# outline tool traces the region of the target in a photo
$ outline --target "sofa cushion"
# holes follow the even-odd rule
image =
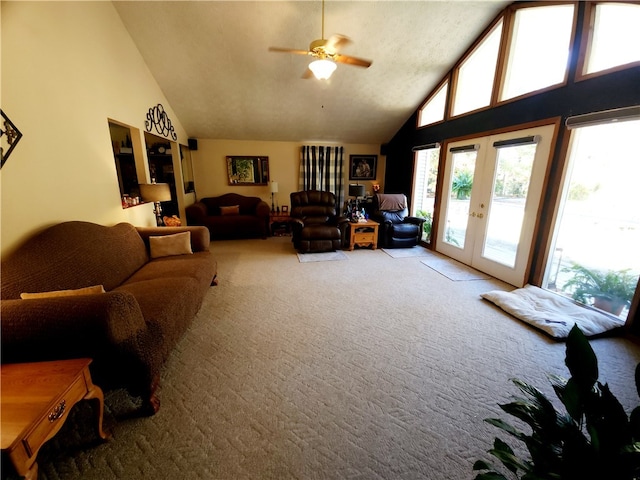
[[[206,284],[210,284],[216,273],[216,262],[209,252],[196,252],[191,255],[175,256],[170,256],[154,259],[145,265],[127,280],[125,284],[140,282],[151,280],[164,277],[187,277],[197,279],[199,283]]]
[[[191,246],[191,235],[189,231],[175,234],[149,237],[150,253],[151,258],[158,258],[168,256],[191,254],[193,253]]]

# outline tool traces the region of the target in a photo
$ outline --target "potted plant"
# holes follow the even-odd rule
[[[513,477],[525,480],[599,480],[603,479],[620,480],[635,480],[640,478],[640,406],[635,406],[629,418],[624,409],[607,385],[598,382],[598,366],[597,359],[585,336],[575,325],[567,338],[565,362],[571,374],[569,381],[554,375],[550,377],[555,392],[566,411],[558,411],[551,402],[541,391],[521,380],[512,380],[524,396],[515,398],[512,403],[501,405],[502,410],[527,424],[532,432],[528,434],[500,419],[493,418],[484,420],[525,444],[528,453],[525,457],[521,448],[517,453],[505,442],[498,438],[494,440],[493,448],[489,451]],[[472,469],[480,472],[474,480],[505,480],[509,478],[485,460],[477,460]],[[640,362],[635,369],[636,390],[640,396]]]
[[[451,190],[455,194],[457,199],[463,200],[469,198],[473,185],[473,172],[466,170],[462,170],[457,173],[454,178],[452,184]]]
[[[630,274],[630,269],[601,271],[588,268],[575,262],[571,267],[563,269],[564,272],[572,272],[573,276],[564,284],[563,290],[572,289],[572,299],[588,305],[592,299],[595,307],[619,316],[624,307],[630,304],[638,283],[638,276]]]
[[[418,210],[416,213],[418,217],[426,219],[423,225],[423,232],[425,235],[425,241],[430,243],[432,228],[432,224],[433,220],[431,212],[427,212],[424,210]]]

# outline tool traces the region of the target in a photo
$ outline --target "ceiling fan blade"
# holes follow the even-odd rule
[[[325,49],[330,50],[337,51],[351,43],[352,43],[350,39],[344,35],[338,34],[334,34],[326,41],[325,45]]]
[[[372,64],[372,61],[367,60],[345,55],[338,54],[334,57],[334,61],[338,63],[342,63],[350,65],[362,67],[367,68]]]
[[[269,47],[268,51],[277,52],[290,53],[294,54],[307,55],[310,53],[306,50],[292,49],[288,48],[274,47]]]

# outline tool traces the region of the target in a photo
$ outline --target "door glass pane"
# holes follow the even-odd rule
[[[440,152],[440,147],[416,151],[415,155],[414,187],[413,190],[414,197],[412,203],[412,215],[426,219],[423,230],[422,236],[422,240],[429,243],[431,239],[431,235],[433,220],[435,196],[435,192],[437,181],[438,167]]]
[[[493,181],[492,194],[488,211],[488,222],[482,254],[485,258],[498,262],[510,267],[514,267],[524,219],[525,206],[536,149],[536,144],[530,144],[499,148],[497,152],[496,168]]]
[[[634,144],[640,130],[640,121],[629,121],[609,124],[578,128],[572,132],[568,174],[565,180],[563,199],[556,226],[550,259],[546,269],[544,287],[558,292],[585,304],[607,311],[625,320],[635,290],[640,272],[640,215],[637,184],[640,177],[640,155]]]
[[[446,226],[443,234],[444,242],[464,249],[470,210],[470,196],[473,185],[474,174],[477,155],[477,150],[465,152],[457,152],[452,154],[452,166],[449,189],[450,195],[446,216]]]

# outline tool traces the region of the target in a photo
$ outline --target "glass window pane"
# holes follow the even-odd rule
[[[442,121],[444,117],[448,83],[447,81],[424,106],[420,111],[419,114],[418,126],[423,126]]]
[[[422,240],[428,243],[431,239],[431,233],[433,221],[435,195],[438,173],[438,167],[440,152],[440,147],[428,149],[419,150],[415,155],[414,188],[413,187],[412,215],[426,219],[422,236]]]
[[[444,241],[457,247],[464,248],[466,237],[468,220],[470,208],[470,196],[473,184],[476,161],[478,152],[474,150],[475,151],[454,153],[452,159],[451,185],[448,187],[451,194],[446,214],[446,229],[444,233]]]
[[[457,80],[453,105],[453,116],[458,115],[490,105],[497,62],[502,28],[501,20],[463,63],[459,68],[457,74]]]
[[[514,25],[514,30],[511,43],[501,100],[508,99],[562,82],[567,69],[574,11],[574,5],[558,5],[553,6],[526,8],[518,9],[515,16]]]
[[[633,143],[640,129],[640,120],[579,128],[573,131],[568,173],[565,182],[565,191],[555,231],[551,258],[545,273],[544,288],[555,290],[578,301],[606,310],[599,302],[602,297],[621,298],[612,314],[626,320],[630,303],[640,272],[640,219],[637,182],[640,177],[640,155]]]
[[[592,38],[585,73],[591,73],[640,60],[640,4],[611,4],[600,4],[596,6]]]
[[[487,230],[484,242],[482,255],[486,258],[503,264],[510,267],[514,267],[522,230],[527,196],[536,150],[535,144],[499,148],[498,151],[489,210]]]

